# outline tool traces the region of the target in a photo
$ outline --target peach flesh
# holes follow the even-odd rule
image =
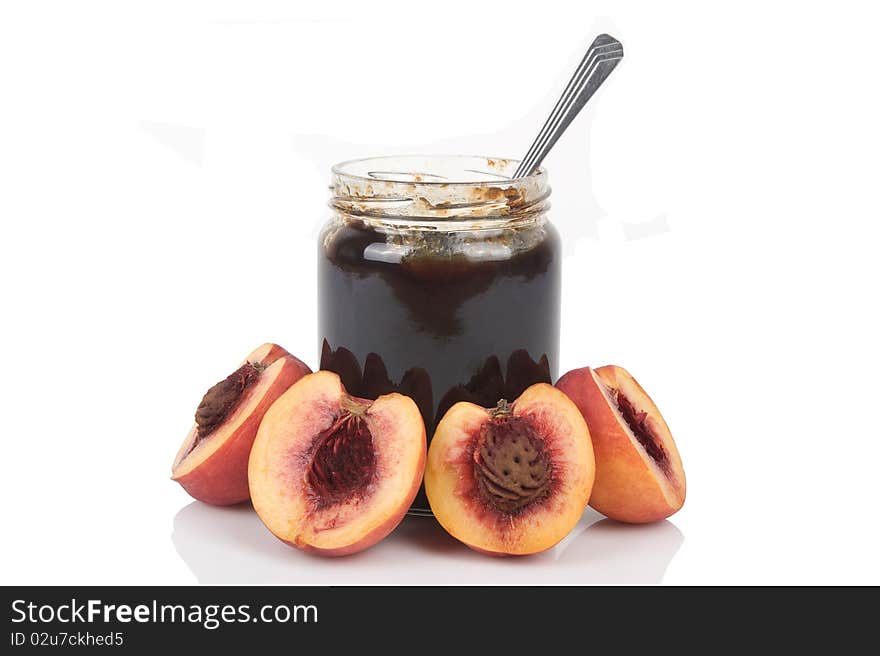
[[[567,372],[556,385],[573,400],[589,425],[596,455],[596,479],[590,505],[612,519],[630,523],[645,523],[659,520],[674,514],[683,505],[686,492],[686,481],[679,454],[671,434],[657,407],[633,377],[623,368],[610,365],[595,370],[584,368]]]
[[[255,440],[248,467],[249,484],[254,507],[266,527],[277,537],[289,545],[318,555],[342,556],[366,549],[388,535],[401,521],[419,488],[426,458],[425,428],[417,407],[411,399],[396,393],[384,395],[372,402],[348,395],[338,376],[330,372],[321,371],[304,378],[282,395],[265,415]]]
[[[594,479],[594,459],[587,427],[579,411],[567,397],[550,385],[540,383],[529,387],[512,405],[502,401],[497,408],[489,410],[464,401],[455,404],[439,423],[431,444],[425,475],[425,487],[435,517],[451,535],[475,550],[492,555],[526,555],[550,549],[569,533],[585,511]]]
[[[229,505],[246,501],[249,497],[247,477],[247,466],[250,449],[263,415],[275,399],[295,382],[310,371],[306,365],[276,344],[264,344],[252,352],[235,372],[209,390],[196,413],[196,421],[179,450],[172,469],[172,479],[178,482],[193,498],[215,505]]]

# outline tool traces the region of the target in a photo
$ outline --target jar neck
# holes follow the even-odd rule
[[[343,217],[375,225],[400,228],[451,231],[512,226],[530,223],[542,218],[549,207],[550,188],[544,170],[523,178],[513,179],[507,177],[519,163],[513,160],[467,157],[425,157],[409,156],[370,159],[344,163],[334,167],[331,187],[332,195],[330,206]]]
[[[519,216],[503,218],[447,219],[423,219],[419,220],[409,217],[390,217],[348,213],[334,207],[334,215],[337,220],[343,223],[356,225],[369,230],[384,233],[405,234],[422,232],[427,233],[457,233],[482,231],[486,232],[522,229],[530,229],[543,225],[548,219],[544,212],[537,212]]]

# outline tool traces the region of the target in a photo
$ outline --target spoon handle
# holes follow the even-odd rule
[[[544,158],[575,117],[614,69],[623,56],[623,47],[618,40],[606,34],[602,34],[595,39],[569,81],[566,87],[533,143],[512,177],[517,178],[527,176],[539,167]]]

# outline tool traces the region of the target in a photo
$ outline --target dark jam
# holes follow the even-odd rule
[[[370,399],[394,391],[410,396],[421,410],[429,440],[438,421],[453,404],[462,400],[493,408],[501,397],[512,401],[530,384],[553,381],[557,376],[561,258],[558,234],[550,223],[541,221],[524,228],[498,231],[484,239],[479,232],[459,236],[441,232],[417,235],[410,244],[405,238],[391,237],[358,223],[335,224],[323,236],[318,257],[319,329],[321,344],[321,369],[335,371],[351,395]],[[428,508],[422,492],[412,507]]]

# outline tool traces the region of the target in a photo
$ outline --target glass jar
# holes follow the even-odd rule
[[[523,179],[510,180],[518,161],[461,156],[443,157],[382,157],[344,162],[333,167],[331,217],[320,233],[318,260],[320,367],[338,373],[350,394],[369,399],[395,390],[412,398],[421,410],[429,440],[442,415],[457,401],[467,401],[491,408],[502,398],[513,400],[532,383],[554,381],[558,373],[561,257],[559,235],[546,216],[550,191],[543,169]],[[413,505],[413,512],[430,511],[422,491]]]

